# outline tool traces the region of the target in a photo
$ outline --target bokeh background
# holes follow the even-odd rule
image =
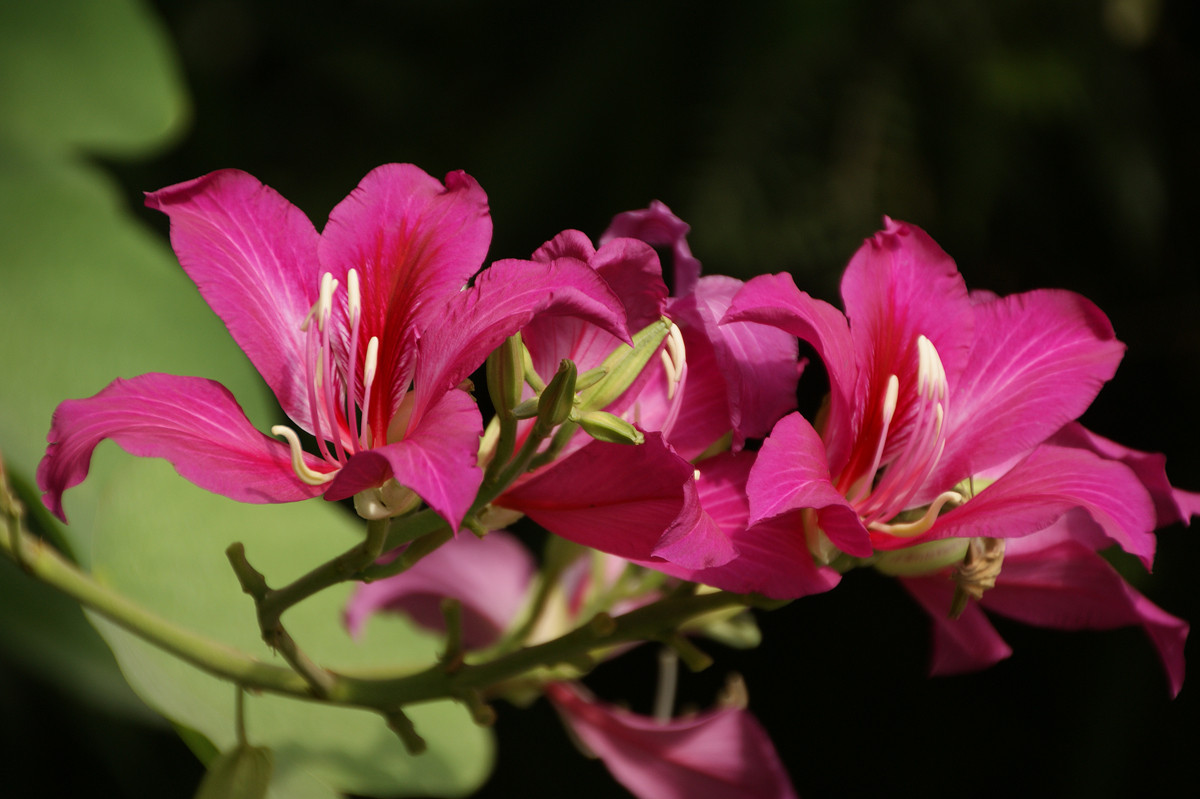
[[[224,167],[245,168],[306,211],[317,225],[366,172],[385,161],[413,161],[434,175],[465,168],[488,191],[496,228],[490,257],[522,257],[565,227],[598,235],[613,214],[661,199],[692,226],[691,247],[708,272],[742,277],[787,270],[812,294],[837,302],[837,280],[850,254],[887,214],[922,226],[956,259],[970,286],[1006,293],[1047,286],[1077,290],[1104,308],[1129,350],[1121,369],[1083,420],[1094,430],[1131,446],[1166,453],[1173,482],[1200,491],[1200,278],[1195,245],[1200,177],[1200,6],[1190,0],[1016,0],[1002,4],[948,0],[605,4],[444,2],[164,0],[137,6],[166,42],[191,105],[167,142],[150,152],[87,155],[116,181],[126,211],[165,238],[165,220],[141,207],[141,193]],[[1153,648],[1138,630],[1067,634],[996,622],[1016,654],[982,675],[927,679],[929,630],[922,612],[895,584],[870,574],[854,574],[836,591],[761,617],[765,643],[752,653],[711,648],[718,664],[683,681],[686,700],[706,706],[732,670],[746,676],[753,709],[772,735],[802,797],[879,796],[909,785],[928,797],[1026,794],[1103,797],[1153,794],[1196,784],[1200,721],[1193,683],[1171,702]],[[3,795],[189,796],[202,770],[170,730],[84,702],[0,650]],[[544,702],[526,710],[500,707],[498,769],[480,796],[624,796],[599,764],[579,758]],[[1138,586],[1169,613],[1200,621],[1195,532],[1165,530],[1152,576],[1120,561]],[[600,695],[646,710],[653,687],[654,653],[649,650],[600,669],[589,682]]]

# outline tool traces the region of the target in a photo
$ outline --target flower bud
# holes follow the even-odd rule
[[[524,380],[525,368],[524,362],[525,350],[519,332],[507,339],[494,351],[488,357],[486,363],[486,375],[489,394],[497,413],[505,415],[520,403]]]
[[[628,422],[610,413],[599,411],[590,411],[578,415],[577,421],[586,433],[596,440],[610,443],[629,444],[638,445],[644,442],[644,435]]]
[[[568,359],[562,359],[558,370],[539,397],[537,415],[537,423],[547,432],[567,420],[574,406],[577,370],[574,362]]]
[[[672,323],[668,319],[660,318],[634,335],[632,348],[627,345],[621,345],[612,352],[599,368],[606,369],[604,376],[589,388],[581,392],[581,411],[598,411],[607,407],[634,383],[669,333]]]

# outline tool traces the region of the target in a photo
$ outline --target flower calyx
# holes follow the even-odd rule
[[[1005,538],[971,538],[962,561],[952,574],[957,586],[949,613],[949,618],[957,620],[965,610],[969,597],[979,601],[986,591],[995,587],[996,580],[1001,571],[1005,550]]]

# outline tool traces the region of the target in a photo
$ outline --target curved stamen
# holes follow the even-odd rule
[[[912,537],[922,534],[931,528],[945,505],[952,502],[955,508],[965,502],[965,498],[960,494],[954,491],[947,491],[939,495],[929,506],[921,518],[912,522],[886,524],[888,523],[875,522],[868,525],[870,530],[901,537]]]
[[[885,392],[881,413],[881,427],[870,467],[854,482],[846,493],[847,498],[852,504],[861,500],[870,493],[876,472],[878,471],[898,402],[899,384],[898,377],[894,374],[889,376]]]
[[[298,436],[291,428],[284,425],[276,425],[271,428],[272,434],[286,439],[290,449],[292,465],[294,471],[300,480],[311,486],[322,485],[332,480],[337,471],[326,473],[317,472],[307,465],[304,460],[304,454]]]
[[[361,407],[361,427],[359,435],[362,448],[369,448],[373,445],[369,435],[370,429],[368,424],[371,393],[377,369],[379,342],[378,337],[372,336],[368,343],[363,366],[363,399]]]

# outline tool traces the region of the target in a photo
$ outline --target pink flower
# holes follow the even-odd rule
[[[544,685],[545,693],[581,742],[602,760],[616,779],[636,796],[646,799],[719,796],[752,799],[789,799],[796,794],[769,737],[741,701],[693,716],[663,721],[625,711],[599,701],[577,683],[557,682]],[[463,642],[467,649],[482,649],[498,641],[504,631],[513,625],[529,597],[534,569],[531,556],[514,537],[496,530],[482,539],[464,535],[440,548],[400,575],[357,587],[346,609],[347,626],[355,636],[363,634],[365,621],[376,611],[401,612],[428,629],[444,630],[444,622],[438,608],[443,597],[456,597],[462,604]],[[539,629],[543,637],[565,633],[579,620],[592,575],[585,558],[562,581],[561,607],[548,608]],[[625,564],[612,557],[606,559],[610,579],[616,580]]]
[[[670,334],[655,357],[625,391],[604,408],[649,433],[635,453],[629,447],[592,443],[581,433],[561,447],[561,459],[512,487],[496,504],[522,511],[558,535],[678,576],[737,591],[764,589],[744,563],[730,564],[741,545],[730,540],[745,533],[744,475],[732,486],[716,458],[717,479],[710,479],[708,461],[692,462],[728,446],[740,450],[746,438],[764,436],[778,418],[794,406],[798,372],[796,339],[781,331],[753,322],[718,324],[743,282],[723,276],[699,277],[700,265],[686,245],[687,226],[659,202],[648,209],[619,215],[602,237],[599,250],[579,231],[565,231],[533,254],[536,262],[570,257],[595,269],[623,301],[631,331],[665,318],[671,320]],[[575,319],[541,317],[521,331],[536,370],[545,376],[565,357],[574,361],[582,372],[599,366],[620,341],[591,323]],[[650,513],[645,498],[658,495],[683,481],[686,508],[663,534],[663,521]],[[658,258],[648,244],[667,246],[674,255],[677,296],[668,298]],[[719,521],[698,502],[703,497],[722,505]],[[622,238],[620,232],[645,239]]]
[[[867,241],[851,260],[841,284],[847,315],[797,290],[788,275],[764,276],[747,283],[727,318],[775,324],[812,344],[828,371],[831,395],[814,425],[796,413],[782,419],[765,442],[747,482],[751,522],[787,517],[820,561],[829,562],[841,552],[858,557],[947,538],[1016,538],[1043,530],[1073,508],[1088,514],[1108,538],[1149,563],[1153,557],[1156,519],[1150,496],[1130,467],[1084,449],[1055,444],[1051,437],[1082,413],[1116,369],[1124,350],[1104,315],[1086,299],[1067,291],[1041,290],[1005,297],[969,293],[952,260],[920,229],[886,219],[886,229]]]
[[[443,184],[414,166],[391,164],[374,169],[332,213],[322,234],[293,205],[246,173],[228,169],[149,194],[146,203],[171,217],[171,241],[183,267],[266,381],[295,426],[316,438],[317,455],[303,451],[293,427],[271,428],[283,441],[256,432],[225,387],[201,378],[154,374],[114,382],[91,399],[63,401],[55,413],[47,451],[36,475],[49,509],[65,520],[61,493],[85,479],[93,449],[108,437],[134,455],[167,458],[182,476],[204,488],[244,502],[286,502],[321,495],[333,501],[353,496],[364,516],[385,516],[412,507],[414,494],[456,526],[472,504],[482,476],[476,462],[482,419],[463,381],[501,341],[539,313],[576,313],[620,337],[626,335],[621,308],[606,286],[590,271],[571,264],[500,263],[476,276],[490,242],[491,224],[485,193],[466,173],[452,172]]]

